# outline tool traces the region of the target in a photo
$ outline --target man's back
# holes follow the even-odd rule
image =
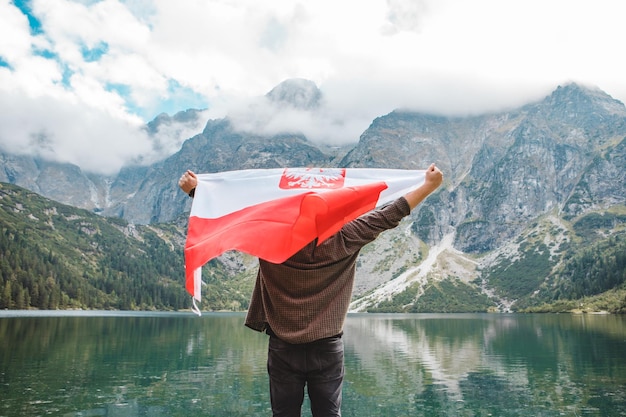
[[[348,223],[337,233],[318,245],[316,240],[310,243],[282,264],[275,264],[263,260],[259,260],[259,270],[245,325],[259,331],[265,330],[267,323],[278,337],[289,343],[307,343],[341,333],[352,294],[356,261],[360,250],[363,246],[372,241],[383,231],[397,226],[403,217],[409,214],[410,210],[406,200],[401,198],[390,204],[372,211]]]

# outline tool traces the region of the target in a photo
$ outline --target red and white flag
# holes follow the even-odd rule
[[[201,300],[201,267],[210,260],[230,250],[238,250],[274,263],[281,263],[317,237],[321,242],[335,233],[346,223],[378,206],[393,200],[420,186],[424,182],[425,170],[368,169],[362,168],[287,168],[245,170],[197,175],[198,180],[189,220],[185,252],[186,288],[195,300]]]

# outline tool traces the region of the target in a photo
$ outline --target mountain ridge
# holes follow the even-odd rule
[[[444,289],[475,295],[465,299],[457,295],[460,304],[507,310],[558,300],[554,287],[562,280],[559,269],[587,245],[624,235],[622,212],[626,210],[625,164],[626,136],[626,107],[600,90],[569,84],[559,87],[543,100],[506,111],[467,117],[434,115],[400,109],[376,118],[351,149],[334,153],[311,142],[303,134],[291,133],[270,136],[238,131],[228,118],[208,121],[203,131],[185,141],[179,151],[165,159],[145,167],[125,167],[116,177],[100,177],[77,172],[77,168],[0,154],[8,163],[0,180],[25,183],[39,192],[44,189],[62,199],[107,216],[120,217],[137,224],[166,223],[188,212],[191,201],[177,189],[176,179],[186,168],[206,173],[237,169],[295,166],[332,166],[386,168],[422,168],[435,161],[445,174],[444,185],[413,212],[398,229],[384,234],[360,257],[354,305],[358,310],[420,311],[419,303],[431,305]],[[593,242],[585,242],[575,226],[596,216],[612,219],[613,227],[603,226]],[[80,190],[92,190],[90,196],[65,193],[68,178],[77,177]],[[514,268],[522,268],[537,276],[527,277],[514,289],[503,275],[519,278]],[[310,97],[287,91],[281,91],[279,98]],[[302,83],[291,83],[281,87],[297,88]],[[38,176],[25,175],[33,168]],[[239,258],[239,254],[228,254],[231,259]],[[219,258],[210,268],[224,262]],[[394,299],[410,301],[400,305]],[[479,298],[487,294],[489,301]]]

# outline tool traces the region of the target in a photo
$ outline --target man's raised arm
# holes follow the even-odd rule
[[[412,210],[426,198],[430,194],[440,186],[443,180],[443,174],[433,163],[426,171],[425,178],[425,182],[418,188],[408,193],[404,196]]]

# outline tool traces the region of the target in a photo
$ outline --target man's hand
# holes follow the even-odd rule
[[[192,190],[196,188],[197,184],[197,178],[195,173],[189,170],[187,170],[181,177],[178,182],[179,187],[188,195]]]
[[[425,185],[431,188],[431,192],[438,188],[441,184],[443,180],[443,173],[438,169],[434,163],[426,170],[425,179]]]
[[[426,170],[425,177],[425,182],[421,186],[405,195],[405,197],[412,211],[415,207],[419,204],[430,194],[438,188],[443,182],[443,173],[438,169],[434,163]]]

